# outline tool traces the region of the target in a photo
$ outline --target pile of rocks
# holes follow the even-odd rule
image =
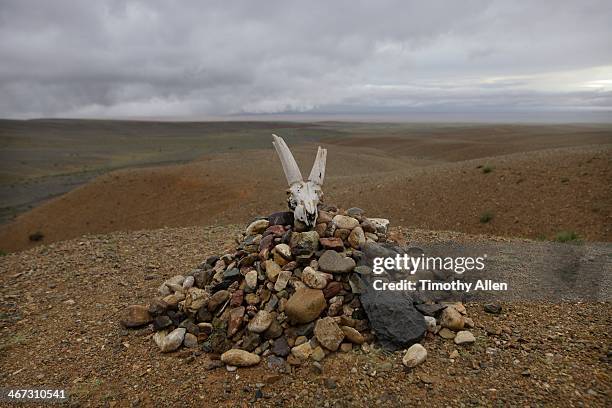
[[[319,361],[331,352],[339,350],[347,351],[373,341],[367,318],[359,299],[358,281],[353,277],[361,272],[369,274],[370,268],[355,266],[359,247],[367,242],[385,242],[389,220],[365,217],[362,210],[355,208],[340,213],[336,208],[327,207],[319,212],[316,226],[311,232],[295,224],[292,212],[280,212],[252,222],[238,240],[235,251],[219,256],[212,256],[185,276],[177,275],[164,282],[159,288],[160,297],[152,301],[149,306],[133,305],[125,310],[122,324],[126,327],[135,327],[151,323],[155,332],[153,339],[162,352],[171,352],[181,347],[200,348],[207,352],[220,354],[222,362],[232,366],[247,366],[257,364],[262,356],[273,355],[295,365],[310,359]]]
[[[384,297],[372,292],[367,280],[373,270],[368,265],[367,247],[375,254],[386,249],[388,220],[366,217],[363,210],[356,208],[340,211],[334,207],[326,207],[320,210],[315,228],[310,232],[294,221],[293,212],[281,212],[253,221],[236,241],[236,249],[221,256],[211,256],[189,274],[173,276],[159,287],[159,296],[147,306],[132,305],[125,310],[121,323],[126,327],[136,327],[150,324],[154,332],[153,339],[162,352],[172,352],[182,347],[199,349],[218,356],[229,368],[259,364],[262,357],[268,357],[268,365],[299,365],[309,360],[320,361],[334,351],[349,351],[357,348],[368,349],[375,338],[374,332],[393,349],[402,349],[421,339],[427,331],[445,336],[447,330],[463,329],[467,321],[461,310],[441,304],[417,304],[415,309],[412,297],[394,294]]]

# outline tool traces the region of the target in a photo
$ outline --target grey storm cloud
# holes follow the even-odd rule
[[[332,2],[252,1],[56,1],[2,0],[0,4],[0,117],[197,117],[253,113],[352,111],[497,109],[612,109],[612,3],[608,1],[336,1]]]

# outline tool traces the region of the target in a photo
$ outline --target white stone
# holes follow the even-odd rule
[[[257,355],[253,353],[248,352],[244,350],[236,349],[232,349],[227,351],[221,355],[221,361],[226,364],[230,366],[244,367],[249,366],[255,365],[259,363],[261,358]]]
[[[437,326],[436,320],[434,317],[430,316],[424,316],[424,317],[428,331],[434,333],[436,332],[436,324]]]
[[[456,335],[454,341],[457,344],[467,344],[474,343],[476,340],[474,335],[469,331],[459,331]]]
[[[408,349],[403,357],[402,362],[404,365],[410,368],[416,367],[425,361],[427,357],[427,350],[420,344],[418,343],[413,345]]]
[[[186,290],[190,288],[194,285],[195,280],[193,276],[187,276],[183,282],[182,287],[183,290]]]
[[[256,289],[257,287],[257,283],[258,275],[256,270],[252,270],[248,272],[247,272],[245,276],[245,281],[247,286],[251,289]]]

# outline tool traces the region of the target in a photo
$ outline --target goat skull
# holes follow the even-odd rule
[[[303,181],[302,175],[294,158],[288,147],[283,139],[273,134],[273,144],[279,156],[289,187],[288,207],[294,212],[294,218],[303,223],[310,229],[315,226],[318,213],[317,206],[320,201],[323,194],[322,187],[325,174],[325,170],[327,150],[319,147],[317,153],[310,175],[307,181]]]

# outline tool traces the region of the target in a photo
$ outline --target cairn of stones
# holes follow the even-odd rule
[[[175,276],[165,281],[158,289],[160,297],[152,301],[148,307],[135,305],[127,308],[124,326],[137,326],[151,322],[155,332],[153,339],[162,352],[172,352],[182,347],[200,348],[206,352],[219,354],[223,362],[232,366],[247,366],[259,363],[261,356],[273,355],[287,359],[288,363],[299,364],[310,358],[318,362],[331,352],[339,350],[348,351],[374,340],[359,299],[358,288],[352,276],[361,272],[370,273],[369,267],[357,267],[352,255],[367,241],[385,241],[389,220],[365,217],[360,209],[351,209],[341,214],[333,206],[319,212],[314,230],[299,232],[295,230],[293,212],[280,212],[252,222],[237,241],[236,250],[219,256],[211,256],[189,274]]]

